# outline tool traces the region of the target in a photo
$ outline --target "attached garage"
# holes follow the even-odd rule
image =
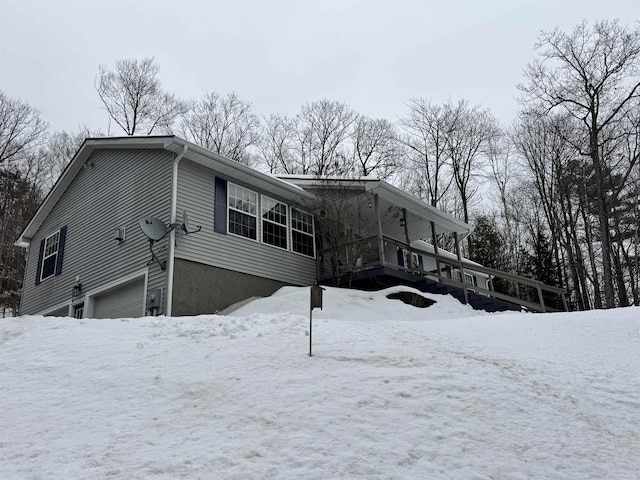
[[[122,318],[139,317],[144,316],[145,304],[145,277],[140,277],[132,281],[117,286],[97,294],[92,297],[92,313],[89,315],[94,318]]]

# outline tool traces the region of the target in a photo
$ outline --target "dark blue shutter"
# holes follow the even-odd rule
[[[215,198],[214,221],[214,231],[220,233],[227,234],[227,180],[217,177],[215,179]]]
[[[57,258],[56,260],[55,275],[59,275],[62,273],[63,257],[65,246],[67,226],[64,226],[60,229],[59,240]]]
[[[404,256],[403,251],[401,248],[397,248],[397,255],[398,265],[402,267],[404,267]]]
[[[422,255],[417,255],[418,258],[418,262],[420,269],[424,270],[423,258]]]
[[[40,244],[39,254],[38,259],[36,277],[35,281],[35,285],[39,285],[41,282],[41,274],[42,266],[44,251],[45,243],[45,239],[43,239]]]

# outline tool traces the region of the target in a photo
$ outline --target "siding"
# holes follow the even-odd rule
[[[192,230],[197,225],[202,226],[202,230],[198,233],[189,236],[177,235],[176,257],[182,259],[245,273],[294,285],[310,285],[316,280],[316,272],[315,259],[281,249],[252,240],[233,235],[214,232],[215,172],[183,159],[179,165],[177,210],[180,223],[183,209],[187,211]],[[225,178],[229,181],[278,199],[268,192],[262,192],[242,182],[238,182],[231,178]],[[258,239],[262,227],[258,224]]]
[[[85,293],[122,277],[144,269],[151,258],[148,241],[138,226],[139,219],[146,216],[156,216],[168,223],[170,210],[172,153],[161,150],[108,149],[95,151],[87,163],[87,168],[81,169],[31,240],[26,269],[21,314],[34,314],[66,301],[70,301],[72,287],[78,274]],[[40,240],[64,225],[68,227],[61,275],[45,279],[40,285],[35,286],[35,280]],[[155,262],[149,265],[148,288],[166,287],[166,274]],[[126,239],[121,245],[112,239],[113,230],[119,227],[126,227]],[[155,251],[162,260],[167,257],[167,240],[155,243]]]

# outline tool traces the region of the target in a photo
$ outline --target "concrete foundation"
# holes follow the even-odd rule
[[[286,284],[281,282],[176,258],[174,268],[174,274],[172,315],[177,316],[207,314],[218,312],[236,303],[251,297],[262,297],[270,295]]]

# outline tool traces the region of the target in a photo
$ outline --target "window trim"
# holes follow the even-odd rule
[[[307,258],[316,258],[317,254],[315,240],[316,233],[315,230],[315,220],[314,215],[310,213],[295,207],[291,206],[290,208],[291,214],[290,230],[291,240],[291,246],[290,251],[295,254],[303,256]],[[311,256],[306,254],[302,252],[295,251],[294,248],[293,233],[294,231],[306,236],[310,237],[313,253]],[[308,233],[298,229],[294,229],[293,214],[293,209],[301,213],[309,216],[311,221],[311,226],[312,232]]]
[[[260,206],[259,204],[261,222],[260,223],[260,242],[265,245],[271,246],[286,251],[291,251],[288,245],[292,244],[290,240],[291,235],[290,230],[290,206],[286,203],[275,199],[267,195],[260,194]],[[284,241],[285,239],[285,247],[283,247],[270,243],[264,241],[264,234],[265,230],[264,225],[265,222],[270,223],[277,226],[284,227],[285,231]],[[283,224],[264,217],[265,209],[265,205],[264,198],[276,204],[284,205],[285,209],[285,223]]]
[[[259,194],[255,191],[232,182],[227,182],[227,204],[226,208],[227,216],[227,233],[234,236],[247,239],[252,241],[259,242],[261,233],[260,228],[260,222],[258,222],[258,213],[260,209]],[[231,226],[231,211],[238,212],[243,215],[246,215],[255,219],[256,224],[255,228],[256,238],[239,234],[232,231]],[[240,210],[232,206],[230,200],[231,192],[233,188],[238,188],[255,195],[255,214]]]

